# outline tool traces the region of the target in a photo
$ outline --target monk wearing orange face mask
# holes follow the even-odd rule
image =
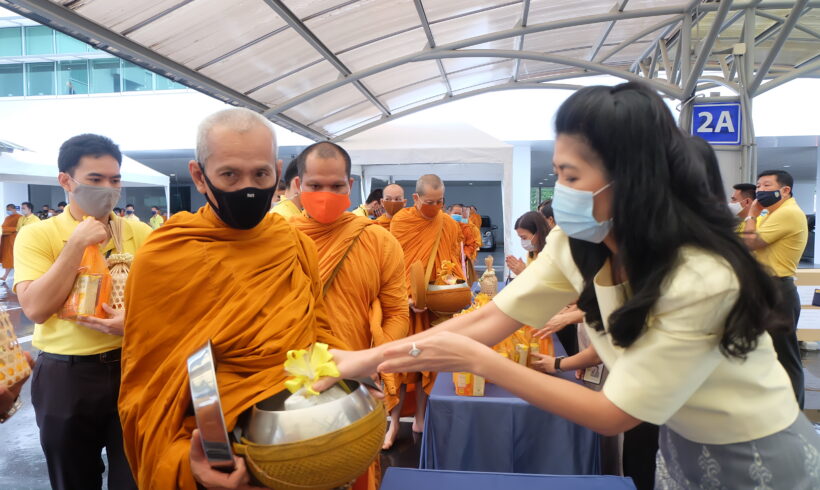
[[[431,256],[435,254],[433,267],[428,282],[434,280],[444,261],[449,261],[456,264],[454,273],[458,279],[465,279],[461,264],[463,233],[460,225],[443,211],[445,187],[439,176],[428,174],[419,178],[416,184],[416,191],[413,195],[414,207],[402,209],[393,216],[390,228],[391,232],[398,240],[404,252],[405,265],[408,267],[416,261],[427,264]],[[406,385],[415,384],[416,407],[413,431],[422,433],[424,422],[424,413],[427,397],[432,389],[435,372],[396,374],[395,384],[400,385],[400,398],[402,402],[406,389]],[[416,334],[446,319],[426,310],[418,310],[411,303],[410,322],[410,334]],[[392,443],[396,436],[401,408],[401,404],[391,411],[391,424],[386,437],[386,442]],[[409,275],[406,282],[409,291],[410,286]]]
[[[403,254],[398,241],[387,231],[370,219],[345,212],[350,206],[349,194],[352,185],[350,157],[344,149],[334,143],[321,142],[307,147],[297,159],[298,173],[295,181],[301,193],[301,201],[307,215],[291,218],[290,223],[314,241],[318,251],[324,298],[331,318],[331,332],[355,350],[365,349],[407,336],[409,325]],[[378,485],[378,464],[374,463],[366,476],[357,480],[354,489],[376,489]],[[397,389],[386,390],[385,402],[388,410],[399,403]]]
[[[404,197],[404,189],[397,184],[390,184],[383,189],[383,198],[380,200],[385,212],[374,221],[389,231],[390,228],[390,224],[394,215],[406,206],[406,200]]]

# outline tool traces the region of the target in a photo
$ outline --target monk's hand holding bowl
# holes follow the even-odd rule
[[[234,456],[234,462],[235,466],[232,472],[228,473],[217,470],[211,467],[207,459],[202,446],[201,437],[198,429],[195,429],[192,434],[189,458],[192,473],[197,482],[204,487],[208,489],[216,489],[247,490],[260,488],[264,487],[256,487],[249,484],[250,478],[245,465],[244,459]]]
[[[487,355],[492,355],[493,351],[486,346],[466,336],[445,331],[423,339],[414,343],[406,342],[396,342],[385,348],[383,354],[384,360],[378,367],[379,372],[386,373],[431,371],[438,372],[469,372],[481,375],[481,369],[484,364],[481,360]]]

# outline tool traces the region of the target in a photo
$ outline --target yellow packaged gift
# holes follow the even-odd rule
[[[460,396],[484,396],[485,383],[485,379],[480,376],[465,372],[457,372],[453,374],[453,382],[455,386],[456,394]]]

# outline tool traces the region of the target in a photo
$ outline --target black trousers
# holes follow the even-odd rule
[[[124,453],[122,431],[117,409],[120,380],[120,362],[59,360],[41,352],[33,371],[31,391],[37,424],[40,430],[40,442],[46,458],[51,486],[57,490],[83,490],[100,489],[102,485],[102,475],[105,469],[101,454],[102,448],[106,449],[109,466],[108,489],[115,490],[137,488]]]
[[[565,350],[568,356],[572,356],[579,353],[577,324],[571,324],[566,326],[566,327],[555,333]]]
[[[623,470],[624,476],[631,477],[636,486],[637,490],[654,490],[656,462],[656,454],[659,448],[659,426],[644,422],[624,433],[623,448]]]
[[[804,409],[804,396],[805,388],[804,373],[801,361],[798,341],[796,335],[797,325],[801,310],[800,300],[794,280],[790,277],[779,277],[774,279],[781,292],[781,301],[779,306],[781,313],[789,319],[791,328],[786,332],[770,332],[778,359],[785,369],[791,381],[800,409]]]

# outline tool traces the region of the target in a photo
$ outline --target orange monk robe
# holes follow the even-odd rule
[[[390,225],[392,218],[389,217],[385,214],[380,215],[374,222],[378,224],[388,231],[390,230]]]
[[[434,281],[445,259],[456,264],[455,275],[460,279],[466,279],[461,266],[461,245],[464,235],[459,224],[442,211],[432,220],[425,219],[414,206],[403,209],[393,216],[391,223],[391,232],[398,240],[404,252],[405,264],[409,272],[410,265],[419,260],[426,269],[439,230],[442,231],[432,270],[428,282]],[[410,312],[410,335],[415,334],[430,328],[432,321],[437,323],[447,318],[438,317],[427,309],[422,313]],[[422,386],[429,395],[434,379],[434,373],[424,372],[422,379]],[[406,284],[409,292],[410,285],[409,274],[406,274]],[[408,383],[414,376],[408,375],[403,379]]]
[[[134,259],[126,289],[125,335],[122,350],[122,377],[119,404],[125,451],[140,489],[196,489],[189,462],[190,437],[196,424],[192,413],[186,359],[210,339],[213,343],[217,367],[217,379],[227,428],[233,429],[239,415],[258,402],[282,391],[287,376],[283,369],[288,350],[307,348],[317,340],[346,349],[346,345],[331,335],[325,309],[315,244],[277,214],[268,214],[258,226],[249,230],[227,228],[219,219],[208,204],[194,214],[184,212],[174,215],[165,225],[154,231]]]
[[[463,234],[463,249],[465,260],[465,272],[469,284],[472,284],[479,279],[475,271],[474,265],[476,260],[481,243],[480,238],[480,233],[474,225],[468,222],[460,222]]]
[[[470,223],[480,230],[480,229],[482,225],[482,219],[480,215],[478,214],[473,214],[471,213],[468,219]]]
[[[0,260],[3,269],[8,270],[13,268],[13,247],[17,232],[17,223],[22,216],[18,212],[4,218],[2,226],[2,238],[0,238]]]
[[[332,224],[323,224],[306,216],[293,217],[289,223],[309,237],[316,243],[319,259],[319,270],[324,285],[331,281],[325,295],[325,303],[331,322],[332,333],[355,350],[361,350],[405,337],[409,327],[407,292],[405,281],[405,269],[402,250],[398,242],[390,233],[367,218],[346,212]],[[377,461],[371,465],[366,476],[359,479],[353,487],[374,490],[379,487],[380,469]],[[398,387],[391,376],[385,376],[385,403],[389,411],[399,403]],[[333,276],[341,261],[341,266]]]

